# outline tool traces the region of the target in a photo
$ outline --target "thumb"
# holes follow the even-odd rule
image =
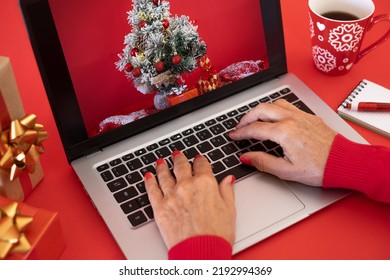
[[[224,201],[226,201],[230,206],[234,206],[235,197],[234,195],[233,186],[236,179],[235,176],[231,175],[226,177],[220,182],[220,184],[219,185],[221,197],[222,197]]]
[[[281,157],[277,157],[264,152],[249,152],[241,155],[240,160],[243,164],[253,166],[260,171],[272,174],[282,179],[288,179],[293,167],[291,163],[285,159]]]

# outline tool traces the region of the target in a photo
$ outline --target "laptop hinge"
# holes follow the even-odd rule
[[[103,152],[103,150],[100,150],[96,151],[92,153],[88,154],[84,157],[89,158],[90,158],[94,156]]]

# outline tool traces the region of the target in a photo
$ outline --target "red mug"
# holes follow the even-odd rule
[[[361,51],[362,41],[366,32],[370,31],[379,22],[390,22],[390,14],[384,14],[373,17],[375,6],[371,0],[309,0],[310,31],[311,35],[313,61],[317,69],[324,73],[331,75],[339,75],[346,74],[351,68],[355,64],[364,56],[375,49],[390,37],[390,26],[385,34],[376,41]]]

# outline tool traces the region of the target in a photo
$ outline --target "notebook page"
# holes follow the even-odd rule
[[[373,82],[366,80],[362,80],[362,81],[338,108],[339,115],[343,117],[375,131],[386,136],[390,137],[390,112],[366,112],[350,110],[345,108],[348,103],[356,104],[360,102],[383,102],[390,103],[390,90],[379,85]]]

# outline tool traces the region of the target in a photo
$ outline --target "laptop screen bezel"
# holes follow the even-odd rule
[[[235,94],[241,91],[277,77],[287,72],[287,68],[280,1],[259,0],[261,7],[269,64],[269,68],[263,71],[213,91],[213,93],[200,96],[131,123],[112,130],[95,137],[89,138],[84,123],[70,75],[65,59],[49,5],[48,0],[20,0],[20,5],[40,73],[64,149],[68,162],[93,153],[103,148],[171,120]]]

